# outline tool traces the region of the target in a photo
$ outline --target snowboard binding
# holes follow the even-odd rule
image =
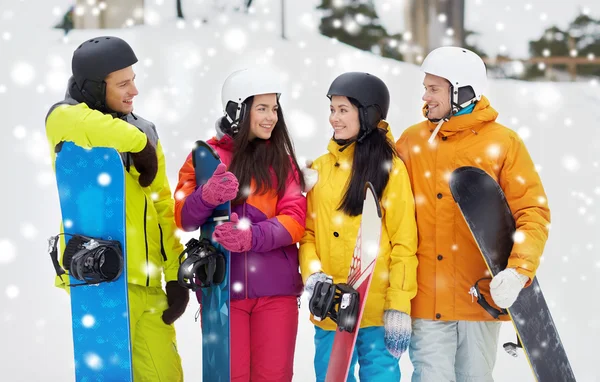
[[[67,242],[62,261],[64,268],[60,265],[58,258],[58,252],[57,247],[60,234],[49,238],[49,246],[48,251],[51,257],[57,276],[62,277],[68,271],[74,278],[84,282],[80,284],[71,284],[67,286],[73,287],[85,285],[93,285],[116,280],[122,274],[124,262],[121,245],[117,240],[105,240],[79,235],[69,235],[73,237]]]
[[[503,346],[504,350],[510,355],[514,357],[518,357],[517,348],[521,348],[522,350],[522,345],[519,337],[517,335],[517,343],[509,342],[505,343]]]
[[[328,317],[332,319],[338,326],[338,330],[352,333],[356,328],[359,304],[359,294],[354,288],[349,285],[344,283],[334,284],[332,278],[328,276],[324,282],[320,281],[315,284],[314,291],[309,302],[309,309],[316,321],[320,321]]]
[[[483,280],[489,280],[493,279],[489,277],[485,277],[476,281],[476,282],[469,292],[473,297],[477,299],[477,303],[485,309],[494,319],[498,319],[499,316],[508,314],[508,311],[505,309],[497,309],[491,306],[480,291],[478,283]]]
[[[178,281],[181,286],[195,291],[201,288],[205,288],[220,284],[224,281],[226,270],[226,261],[225,257],[209,240],[204,238],[200,240],[193,238],[188,241],[184,251],[180,254],[179,259]],[[187,258],[182,261],[182,259],[187,252]]]

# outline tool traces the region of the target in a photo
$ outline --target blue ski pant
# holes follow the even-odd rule
[[[359,329],[355,347],[348,375],[347,382],[356,382],[355,373],[355,367],[358,362],[359,366],[359,380],[362,382],[396,382],[400,381],[400,373],[399,360],[391,355],[386,349],[384,341],[384,327],[377,326]],[[325,381],[329,359],[336,331],[327,331],[315,326],[316,331],[314,336],[315,350],[314,364],[316,377],[317,382],[321,382]]]

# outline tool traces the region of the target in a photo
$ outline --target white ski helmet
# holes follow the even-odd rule
[[[277,73],[270,69],[264,68],[247,68],[235,72],[228,76],[223,85],[222,90],[221,97],[223,109],[225,115],[235,133],[237,134],[238,126],[246,114],[244,101],[249,97],[262,94],[276,94],[278,99],[282,91],[282,87]]]
[[[481,99],[486,90],[487,82],[486,68],[482,59],[475,53],[465,48],[448,46],[438,48],[429,53],[422,63],[421,68],[423,72],[441,77],[447,79],[451,85],[451,103],[452,105],[451,116],[463,108]]]

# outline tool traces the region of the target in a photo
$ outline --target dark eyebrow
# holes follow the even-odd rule
[[[257,107],[261,107],[261,106],[263,107],[267,107],[268,109],[269,105],[265,104],[259,104],[255,106]],[[278,105],[274,105],[273,107],[278,107]]]
[[[124,84],[130,81],[135,80],[136,76],[135,74],[132,79],[127,79],[116,84],[119,85]]]

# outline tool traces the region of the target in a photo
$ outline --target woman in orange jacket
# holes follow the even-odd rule
[[[414,366],[413,381],[492,381],[492,372],[495,361],[500,323],[473,301],[468,292],[475,282],[488,274],[486,265],[473,238],[450,193],[448,178],[454,169],[464,166],[478,166],[496,179],[503,190],[516,222],[517,228],[525,238],[514,244],[506,269],[495,276],[488,286],[480,284],[482,294],[490,294],[497,307],[508,308],[513,304],[522,288],[528,285],[535,275],[547,239],[550,216],[542,183],[524,144],[515,132],[496,122],[497,113],[483,94],[487,82],[485,64],[475,53],[459,47],[442,47],[431,52],[423,62],[422,69],[425,73],[424,114],[427,120],[408,128],[398,141],[396,147],[408,170],[415,197],[419,243],[417,253],[419,264],[417,272],[418,292],[412,303],[413,331],[410,349],[411,360]]]

